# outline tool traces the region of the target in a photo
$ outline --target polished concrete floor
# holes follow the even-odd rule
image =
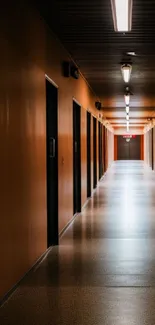
[[[9,300],[0,308],[0,325],[74,325],[127,325],[131,324],[140,325],[148,324],[155,325],[155,174],[141,162],[134,161],[128,162],[123,161],[114,163],[101,182],[92,199],[90,199],[87,206],[71,225],[61,239],[59,248],[53,248],[41,264],[26,277],[24,281]]]

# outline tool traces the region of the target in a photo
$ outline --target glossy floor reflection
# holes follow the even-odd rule
[[[155,201],[155,174],[141,162],[133,161],[123,162],[115,162],[101,182],[93,197],[81,214],[75,220],[61,239],[59,248],[53,248],[38,268],[31,272],[11,298],[0,310],[0,325],[65,325],[69,324],[86,325],[126,325],[130,324],[141,325],[148,324],[155,325]]]

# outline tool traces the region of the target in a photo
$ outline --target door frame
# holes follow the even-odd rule
[[[103,129],[102,124],[99,120],[98,123],[98,157],[99,173],[99,181],[102,178],[103,174]]]
[[[152,134],[151,135],[152,140],[151,138],[152,142],[152,145],[151,143],[152,149],[151,147],[152,151],[152,170],[154,170],[154,145],[153,141],[154,135],[154,130],[153,132],[154,128],[152,128],[151,131]]]
[[[106,169],[106,151],[105,136],[105,127],[106,126],[102,125],[102,144],[103,156],[102,154],[103,160],[103,175],[105,173]]]
[[[87,197],[91,197],[91,114],[88,110],[87,113]]]
[[[77,213],[81,212],[81,206],[82,202],[81,197],[82,192],[81,185],[81,106],[75,98],[73,98],[72,105],[72,109],[73,117],[72,115],[73,127],[73,148],[72,146],[73,154],[73,216]],[[75,120],[75,119],[78,119],[78,127]],[[76,109],[74,111],[74,105],[76,105]],[[78,111],[78,116],[76,115],[77,113]]]
[[[52,80],[46,73],[45,75],[45,80],[48,80],[55,88],[59,89],[59,86],[53,81],[55,80]]]
[[[97,185],[97,120],[93,115],[93,188],[95,189]]]
[[[49,77],[45,73],[45,83],[46,103],[46,187],[47,191],[46,195],[47,213],[47,247],[58,245],[59,241],[59,232],[58,223],[59,219],[58,202],[58,88],[59,88],[57,84]],[[47,109],[47,90],[46,85],[47,81],[57,90],[56,97],[57,95],[56,102],[57,109],[56,114],[57,123],[56,130],[56,135],[57,139],[56,144],[56,170],[53,172],[56,172],[56,176],[55,180],[56,188],[56,214],[54,215],[50,213],[50,185],[49,181],[50,175],[49,165],[50,161],[49,142],[50,137],[48,133]],[[52,225],[54,229],[55,230],[50,232],[49,226]]]

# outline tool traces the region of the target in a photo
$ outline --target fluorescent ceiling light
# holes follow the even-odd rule
[[[129,115],[127,113],[126,118],[126,120],[129,121]]]
[[[111,0],[112,10],[114,25],[114,27],[115,31],[122,32],[124,32],[131,31],[132,19],[132,0]]]
[[[130,95],[128,94],[129,95],[125,95],[125,102],[126,106],[129,106],[130,99]]]
[[[121,66],[121,69],[124,82],[127,83],[129,82],[132,68],[133,67],[129,64],[125,64]]]
[[[129,106],[126,106],[126,113],[129,114]]]
[[[129,126],[129,121],[127,121],[127,126]]]

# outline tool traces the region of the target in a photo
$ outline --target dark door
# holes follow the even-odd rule
[[[52,245],[57,245],[59,236],[58,235],[58,126],[57,128],[58,122],[58,92],[57,88],[52,85],[47,79],[46,81],[46,128],[47,150],[47,224],[48,244],[47,242],[48,247]]]
[[[129,142],[129,159],[132,160],[140,160],[141,158],[141,143],[140,139],[141,141],[140,135],[136,135],[136,137],[135,138],[131,138],[131,140]]]
[[[118,136],[117,149],[117,154],[118,160],[140,160],[141,156],[141,146],[140,137],[138,134],[135,138],[131,138],[130,141],[122,136]]]
[[[81,129],[80,125],[81,119],[81,107],[75,102],[73,102],[73,212],[74,214],[81,211],[81,139],[80,141]]]
[[[98,156],[99,160],[98,158],[99,164],[99,180],[102,177],[103,173],[103,138],[102,125],[99,121],[98,124],[98,150],[99,158]]]
[[[91,115],[88,111],[87,113],[87,197],[90,197],[91,195]]]
[[[152,170],[154,170],[154,128],[152,128]]]
[[[106,151],[105,136],[105,126],[102,126],[102,152],[103,166],[103,174],[105,172],[106,162]]]
[[[153,127],[151,130],[151,159],[152,157],[151,165],[153,171],[154,169],[154,161],[153,157],[154,159],[153,145]]]
[[[130,159],[129,144],[126,140],[127,139],[122,137],[124,136],[118,136],[118,143],[117,148],[118,152],[117,157],[118,160],[128,160]]]
[[[96,119],[97,118],[93,117],[93,188],[95,188],[97,184],[97,157],[96,148],[97,150],[96,145]]]

